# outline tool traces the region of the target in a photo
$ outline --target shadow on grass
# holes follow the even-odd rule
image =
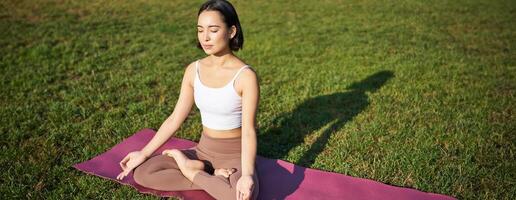
[[[348,88],[348,92],[340,92],[308,99],[291,112],[283,114],[274,119],[275,126],[264,132],[259,134],[259,154],[265,157],[282,159],[286,158],[288,153],[296,147],[304,143],[304,138],[322,128],[327,126],[312,144],[294,164],[307,167],[312,166],[318,154],[322,152],[332,134],[342,128],[347,122],[351,120],[361,112],[370,104],[366,92],[375,92],[395,75],[390,71],[380,71],[370,76],[359,82],[352,83]],[[279,166],[278,169],[283,171],[278,174],[283,183],[288,183],[288,186],[283,186],[282,194],[274,194],[271,198],[283,199],[297,189],[304,178],[305,167],[295,166],[292,173]]]

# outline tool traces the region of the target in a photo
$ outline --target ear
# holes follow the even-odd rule
[[[230,27],[230,38],[231,40],[234,36],[235,38],[236,32],[237,34],[237,29],[235,25],[234,25]]]

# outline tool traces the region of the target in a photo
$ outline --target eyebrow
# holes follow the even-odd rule
[[[209,25],[208,28],[213,27],[219,27],[220,29],[220,26],[218,25]],[[197,25],[197,27],[199,27],[204,28],[200,25]]]

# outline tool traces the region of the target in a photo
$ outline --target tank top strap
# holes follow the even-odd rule
[[[250,66],[246,65],[240,68],[232,79],[231,82],[234,82],[239,74],[244,68],[248,67]]]
[[[198,74],[199,68],[198,66],[199,60],[197,60],[196,63],[195,67],[196,65],[196,74]]]
[[[199,60],[197,60],[195,65],[196,67],[194,81],[198,81],[196,80],[200,81],[199,69],[200,71],[198,64],[199,66]]]

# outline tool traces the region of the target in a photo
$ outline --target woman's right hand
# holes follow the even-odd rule
[[[140,151],[134,151],[129,153],[121,160],[120,165],[123,171],[117,176],[118,181],[119,180],[121,180],[126,176],[135,168],[145,161],[148,158]]]

